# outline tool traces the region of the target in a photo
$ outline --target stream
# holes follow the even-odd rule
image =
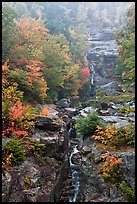
[[[75,145],[73,148],[73,150],[70,155],[69,160],[69,162],[71,170],[72,180],[71,191],[71,195],[69,197],[69,202],[76,202],[78,194],[79,194],[80,181],[78,180],[80,180],[79,173],[79,167],[75,164],[72,162],[73,158],[73,155],[78,153],[79,151],[77,148],[78,145]]]

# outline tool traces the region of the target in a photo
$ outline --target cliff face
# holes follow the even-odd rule
[[[94,74],[94,81],[96,88],[97,88],[110,82],[114,80],[115,78],[115,70],[117,58],[118,56],[116,39],[115,41],[114,36],[114,31],[115,30],[106,28],[106,29],[93,30],[89,33],[90,35],[88,39],[88,40],[91,44],[91,51],[88,55],[87,53],[87,57],[90,66],[91,64],[93,69],[94,67],[94,72],[92,69],[91,77],[92,79],[92,74]]]

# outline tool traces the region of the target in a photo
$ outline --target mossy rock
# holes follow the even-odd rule
[[[82,106],[83,108],[92,106],[96,106],[96,100],[89,100],[89,101],[82,103]]]
[[[134,95],[132,94],[123,94],[125,93],[115,96],[106,96],[104,95],[98,96],[98,100],[101,102],[108,102],[106,103],[113,102],[127,102],[133,100],[134,100]]]

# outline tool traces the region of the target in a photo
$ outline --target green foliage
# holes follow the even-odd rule
[[[5,146],[3,152],[4,150],[3,154],[3,158],[6,160],[7,157],[12,154],[11,161],[12,164],[17,164],[17,165],[24,161],[26,157],[26,152],[24,148],[21,143],[17,140],[16,139],[12,139],[12,140],[8,142]]]
[[[79,118],[76,123],[76,127],[77,131],[78,131],[84,136],[89,136],[94,134],[97,128],[97,125],[103,126],[103,124],[100,120],[96,113],[90,113],[87,117],[83,118]]]
[[[32,154],[33,155],[40,160],[42,160],[44,158],[43,155],[45,148],[45,144],[39,143],[38,141],[31,139],[29,141],[29,154]]]
[[[84,12],[84,16],[82,16],[85,9],[84,4],[76,3],[74,7],[70,4],[66,2],[57,4],[48,2],[45,4],[42,2],[30,4],[29,2],[24,3],[16,2],[10,2],[9,4],[5,3],[3,5],[3,49],[5,52],[5,47],[8,46],[8,51],[3,59],[9,59],[9,65],[8,80],[17,83],[19,88],[24,94],[25,101],[33,103],[34,102],[42,103],[47,101],[51,103],[57,98],[69,97],[72,98],[77,98],[79,89],[84,85],[79,82],[83,80],[79,70],[85,67],[85,58],[84,54],[86,45],[85,24],[86,26],[86,12]],[[31,15],[31,17],[26,18],[27,15]],[[11,44],[9,39],[13,39]],[[12,33],[16,33],[13,36]],[[29,10],[30,13],[26,12]]]
[[[128,202],[135,202],[135,184],[131,185],[133,186],[128,186],[124,181],[119,184],[121,185],[119,185],[123,192],[126,200]]]
[[[102,95],[98,95],[98,100],[101,102],[120,102],[118,101],[126,102],[130,100],[134,100],[134,94],[130,93],[123,93],[119,95],[115,96],[107,96],[103,95],[103,93],[102,91]]]
[[[4,7],[3,5],[2,12],[2,60],[4,61],[8,59],[8,57],[10,49],[13,45],[16,39],[16,35],[15,28],[16,30],[16,25],[14,21],[15,16],[15,12],[14,9],[5,5]]]
[[[117,63],[115,71],[115,74],[120,77],[121,75],[122,77],[122,73],[124,69],[124,63],[123,65],[122,61],[118,60]]]
[[[96,100],[88,100],[90,101],[86,101],[82,103],[82,106],[83,108],[91,106],[96,106]]]
[[[123,106],[122,105],[119,109],[119,111],[125,114],[129,114],[132,110],[131,107]]]
[[[125,27],[117,31],[115,34],[118,45],[119,53],[119,58],[116,69],[116,74],[120,76],[124,84],[129,85],[135,81],[135,8],[134,3],[129,7],[127,15],[127,19]]]

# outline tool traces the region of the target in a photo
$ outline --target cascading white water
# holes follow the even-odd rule
[[[79,179],[79,171],[75,169],[72,168],[72,185],[71,187],[73,188],[73,192],[71,196],[69,198],[69,202],[76,202],[76,201],[79,191],[80,184]],[[75,166],[77,165],[72,163],[72,159],[73,155],[79,152],[79,150],[77,148],[78,145],[75,145],[71,154],[69,158],[70,167],[75,167],[73,166],[77,167]]]
[[[94,77],[95,73],[93,64],[92,63],[90,68],[91,76],[91,84],[94,85]]]
[[[72,160],[72,156],[80,151],[78,149],[77,151],[77,146],[79,145],[75,145],[73,150],[69,158],[70,166],[74,165],[76,164],[73,164],[71,160]]]
[[[74,189],[73,190],[73,194],[71,197],[70,195],[69,202],[76,202],[76,201],[79,191],[80,184],[79,179],[79,175],[77,171],[75,170],[73,170],[72,175],[72,186]]]

